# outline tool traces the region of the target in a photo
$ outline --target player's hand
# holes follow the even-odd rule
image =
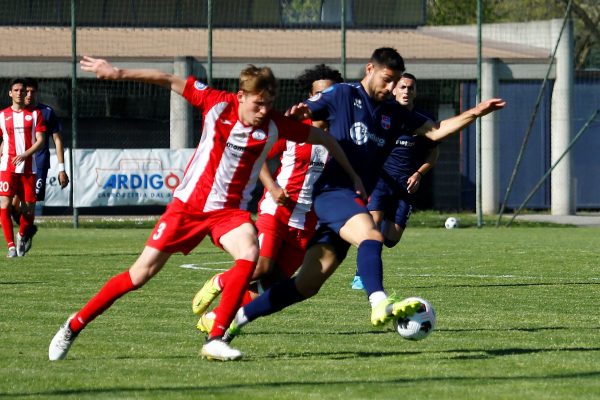
[[[480,103],[476,106],[477,114],[478,118],[484,116],[490,113],[501,109],[505,107],[506,101],[502,99],[498,98],[489,99],[484,101]]]
[[[420,185],[421,175],[420,173],[416,172],[408,178],[407,183],[407,193],[412,194],[418,191]]]
[[[95,73],[97,78],[102,79],[110,80],[114,80],[118,79],[119,75],[119,69],[113,66],[105,60],[91,57],[85,55],[80,62],[81,68],[84,71]]]
[[[68,176],[65,171],[60,171],[58,174],[58,179],[61,189],[63,189],[69,184],[69,180]]]
[[[363,200],[367,201],[367,193],[362,181],[358,175],[356,175],[353,179],[353,183],[355,191],[355,193],[359,195]]]
[[[285,189],[277,185],[275,185],[271,190],[270,188],[269,192],[275,201],[279,206],[285,206],[289,198],[289,195]]]
[[[297,120],[303,120],[308,119],[312,116],[310,110],[307,105],[303,103],[299,103],[299,104],[293,106],[289,109],[286,111],[285,115],[289,117],[293,118]]]
[[[12,164],[16,166],[20,164],[25,161],[27,157],[22,154],[19,154],[14,157],[12,161]]]

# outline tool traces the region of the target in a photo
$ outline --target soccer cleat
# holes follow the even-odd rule
[[[72,314],[67,320],[60,328],[53,338],[49,346],[49,360],[52,361],[61,360],[65,358],[72,344],[77,337],[78,333],[74,333],[71,329],[69,325],[71,320],[74,318],[75,314]]]
[[[355,275],[352,282],[351,287],[354,290],[363,290],[364,288],[364,286],[360,277],[361,276]]]
[[[205,313],[201,316],[196,326],[197,329],[204,333],[209,334],[212,329],[214,322],[215,317],[215,313],[211,311],[212,312]]]
[[[393,319],[400,318],[406,318],[411,316],[416,313],[421,306],[419,301],[412,299],[406,299],[398,302],[393,296],[390,296],[380,302],[372,309],[371,318],[371,322],[373,326],[380,326],[385,324]]]
[[[36,225],[32,225],[27,233],[23,238],[24,242],[24,250],[26,254],[31,248],[32,246],[32,240],[36,233],[37,233],[38,229]]]
[[[23,237],[20,233],[17,233],[16,238],[16,248],[17,256],[21,257],[25,255],[25,241]]]
[[[241,328],[236,325],[235,321],[236,320],[232,321],[229,327],[225,333],[223,337],[223,341],[229,344],[236,337],[242,333]]]
[[[220,339],[213,339],[206,342],[203,346],[200,352],[201,356],[209,360],[230,361],[237,360],[242,358],[242,354],[239,350],[232,348],[224,341]]]
[[[197,315],[202,315],[208,308],[214,299],[221,293],[222,289],[218,286],[217,281],[220,274],[216,274],[205,283],[204,285],[197,293],[194,297],[192,303],[192,311]]]
[[[13,246],[8,249],[7,258],[14,258],[18,257],[16,247]]]

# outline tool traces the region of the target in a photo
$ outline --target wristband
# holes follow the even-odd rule
[[[63,163],[59,163],[58,166],[58,171],[61,172],[65,172],[65,164]]]

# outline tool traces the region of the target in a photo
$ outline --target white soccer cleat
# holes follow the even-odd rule
[[[70,321],[74,318],[75,314],[72,314],[67,320],[60,328],[53,338],[49,346],[49,360],[52,361],[61,360],[65,358],[72,344],[77,336],[77,334],[73,332],[69,326]]]
[[[25,249],[25,245],[26,243],[23,237],[22,237],[20,233],[17,233],[16,238],[16,246],[17,256],[20,257],[24,256],[26,251]]]
[[[7,258],[16,258],[17,256],[17,252],[16,247],[13,246],[8,249]]]
[[[214,339],[205,343],[202,348],[200,353],[202,357],[204,357],[209,360],[229,361],[238,360],[242,358],[242,353],[238,350],[231,347],[226,343],[219,339]]]

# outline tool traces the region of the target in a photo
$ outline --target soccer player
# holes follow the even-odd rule
[[[341,163],[358,190],[365,190],[338,143],[322,130],[291,120],[271,109],[276,92],[276,80],[270,68],[250,65],[240,73],[239,92],[230,93],[210,88],[191,76],[186,80],[157,70],[141,69],[118,69],[102,59],[84,57],[80,64],[83,70],[95,73],[98,78],[112,80],[131,80],[160,85],[181,95],[202,112],[203,121],[202,136],[195,152],[188,164],[180,185],[175,189],[172,202],[156,224],[141,254],[129,269],[111,278],[85,306],[67,319],[51,341],[49,348],[49,360],[59,360],[65,358],[77,335],[95,318],[106,310],[121,296],[142,286],[161,270],[171,255],[176,252],[187,254],[208,234],[216,246],[228,252],[235,260],[220,302],[221,312],[200,352],[203,357],[226,361],[242,358],[242,353],[222,341],[222,335],[229,325],[240,303],[258,259],[258,245],[255,229],[246,206],[266,155],[279,137],[297,141],[324,145]]]
[[[435,164],[439,155],[438,143],[423,136],[408,134],[403,134],[396,139],[395,145],[384,163],[381,174],[371,195],[367,206],[376,225],[383,233],[385,246],[391,248],[399,242],[406,227],[412,211],[413,194],[419,189],[421,179]],[[433,117],[421,110],[415,109],[414,101],[417,95],[417,87],[415,75],[404,72],[394,91],[396,101],[402,106],[412,112],[421,114],[434,121]],[[351,287],[356,290],[365,289],[358,273],[353,279]]]
[[[355,193],[349,180],[342,174],[338,162],[330,159],[314,189],[313,205],[320,225],[308,248],[303,264],[294,277],[274,285],[260,296],[239,310],[224,339],[229,342],[241,327],[259,317],[271,314],[291,305],[314,296],[328,278],[345,258],[350,245],[358,246],[357,266],[371,305],[371,324],[379,327],[395,318],[409,316],[415,313],[421,305],[418,301],[407,300],[401,301],[387,295],[383,287],[383,276],[381,256],[384,237],[376,226],[361,196]],[[504,107],[505,103],[502,99],[490,99],[459,115],[443,121],[438,128],[431,120],[402,108],[396,101],[389,99],[404,70],[403,59],[394,48],[380,48],[375,50],[365,68],[365,75],[359,85],[340,84],[334,85],[320,94],[292,108],[291,115],[318,120],[326,120],[330,123],[329,131],[340,143],[361,177],[368,194],[373,190],[382,162],[399,135],[412,133],[427,137],[432,140],[440,140],[474,122],[477,118]]]
[[[314,183],[322,172],[328,157],[328,152],[323,146],[280,139],[271,150],[268,158],[280,157],[280,166],[274,179],[265,164],[261,172],[260,178],[266,189],[259,204],[258,217],[255,224],[257,228],[260,247],[260,253],[257,266],[252,278],[257,283],[247,292],[242,303],[242,307],[274,282],[292,276],[302,263],[309,240],[313,236],[316,225],[316,216],[312,208],[312,191]],[[311,97],[317,95],[330,86],[343,81],[341,73],[321,63],[305,71],[296,79],[299,86]],[[204,310],[198,306],[205,292],[210,290],[220,293],[227,278],[227,272],[214,275],[198,293],[194,298],[192,306],[194,313],[201,315],[196,328],[206,333],[211,330],[215,315],[219,313],[218,307],[211,312],[202,314]],[[306,122],[327,131],[327,124],[323,121],[307,121]]]
[[[27,107],[25,103],[26,91],[26,84],[24,79],[14,79],[10,85],[9,94],[13,104],[0,112],[0,129],[2,133],[2,153],[0,159],[0,211],[2,229],[8,248],[7,258],[21,256],[25,254],[23,237],[33,223],[33,218],[35,203],[35,159],[31,156],[44,145],[44,133],[46,129],[41,111]],[[10,212],[14,195],[24,200],[24,205],[19,223],[19,231],[16,238],[16,244]]]
[[[60,122],[55,112],[50,106],[37,102],[38,82],[32,78],[25,78],[26,88],[25,105],[30,108],[37,109],[42,113],[48,138],[51,135],[55,145],[58,162],[58,183],[63,190],[69,184],[69,179],[65,170],[64,157],[64,150],[61,133],[62,129]],[[45,200],[46,188],[46,181],[50,164],[49,140],[44,140],[44,147],[34,154],[35,160],[35,174],[36,178],[35,187],[35,192],[36,202],[42,202]],[[23,237],[24,247],[25,254],[31,249],[33,236],[37,233],[37,226],[33,223]],[[18,196],[14,196],[12,206],[12,216],[15,221],[19,221],[21,212],[21,200]],[[35,218],[35,212],[32,217]]]

